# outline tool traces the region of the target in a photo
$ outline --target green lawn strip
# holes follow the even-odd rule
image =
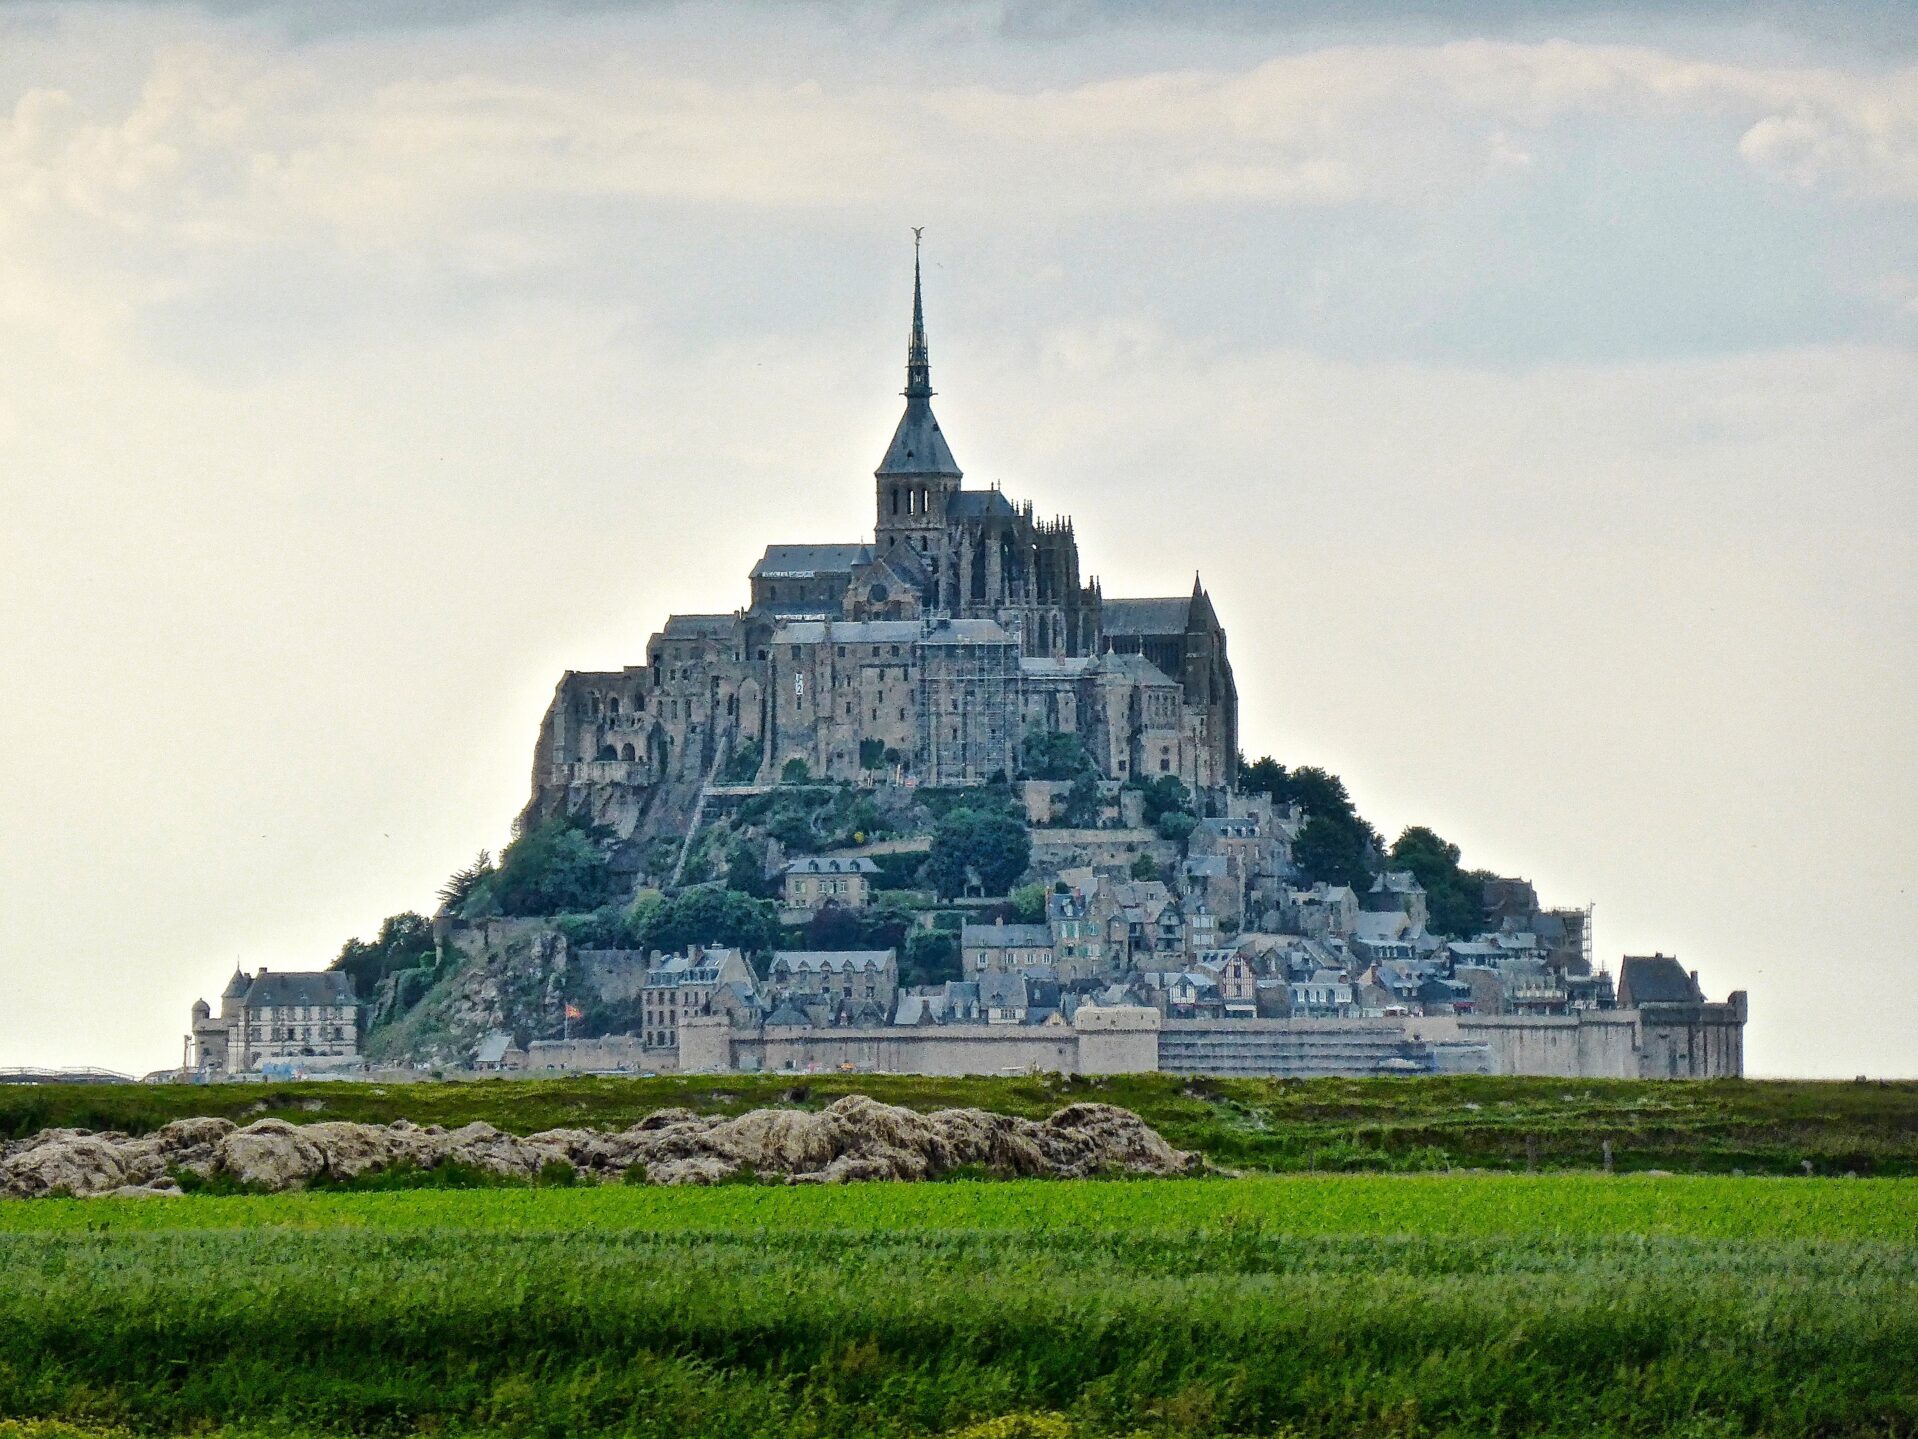
[[[0,1134],[19,1136],[50,1126],[147,1131],[177,1116],[212,1114],[243,1121],[261,1117],[459,1124],[479,1119],[518,1133],[565,1125],[620,1128],[661,1107],[683,1106],[702,1113],[733,1114],[768,1103],[816,1108],[855,1091],[919,1109],[972,1105],[1039,1118],[1076,1099],[1131,1107],[1174,1142],[1224,1165],[1277,1171],[1466,1168],[1599,1168],[1607,1141],[1617,1168],[1798,1173],[1807,1161],[1820,1174],[1918,1175],[1918,1083],[1588,1081],[1460,1076],[1362,1080],[1189,1079],[1156,1074],[1102,1077],[720,1076],[490,1080],[411,1084],[247,1084],[192,1086],[0,1086]]]
[[[165,1200],[47,1200],[0,1205],[0,1234],[338,1227],[422,1231],[565,1231],[578,1229],[732,1233],[766,1230],[1023,1232],[1061,1230],[1187,1233],[1247,1229],[1269,1234],[1586,1237],[1613,1239],[1636,1235],[1742,1240],[1827,1240],[1918,1246],[1918,1181],[1559,1175],[1300,1175],[1219,1180],[1020,1181],[844,1186],[730,1185],[712,1189],[629,1187],[210,1196]]]

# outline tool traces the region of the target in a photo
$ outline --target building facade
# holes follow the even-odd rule
[[[973,785],[1015,773],[1023,734],[1032,729],[1078,734],[1108,779],[1174,774],[1194,789],[1219,790],[1232,782],[1237,756],[1237,699],[1223,628],[1197,576],[1189,596],[1108,600],[1097,582],[1084,580],[1072,520],[1044,518],[995,489],[969,490],[935,414],[917,257],[903,413],[876,471],[874,529],[870,542],[770,545],[750,572],[748,604],[730,614],[674,615],[649,643],[643,665],[563,676],[541,727],[527,820],[567,811],[609,826],[623,838],[674,808],[668,796],[711,779],[777,779],[799,761],[809,776],[849,780],[878,774],[935,785]]]
[[[195,1069],[203,1073],[244,1073],[258,1070],[264,1063],[312,1059],[338,1062],[358,1057],[361,1011],[348,976],[338,971],[274,973],[263,967],[254,976],[237,969],[222,994],[218,1016],[203,999],[195,1003],[191,1014]]]

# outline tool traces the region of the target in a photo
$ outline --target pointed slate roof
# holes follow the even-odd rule
[[[915,235],[914,303],[908,353],[906,397],[908,403],[875,476],[897,476],[960,478],[961,473],[930,406],[929,359],[924,326],[918,240]]]

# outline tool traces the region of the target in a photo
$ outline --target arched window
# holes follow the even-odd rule
[[[630,762],[636,760],[636,754],[634,746],[629,742],[622,746],[620,756],[621,760]]]
[[[901,499],[899,486],[895,485],[891,489],[891,513],[896,516],[901,512]]]
[[[615,748],[610,744],[605,744],[599,751],[598,758],[602,761],[614,761],[618,759],[618,754]]]

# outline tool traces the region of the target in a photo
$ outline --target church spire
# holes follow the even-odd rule
[[[912,324],[910,333],[907,364],[907,386],[903,394],[910,399],[927,399],[933,394],[930,384],[928,348],[925,335],[922,298],[920,247],[923,227],[913,227],[914,239],[914,283]]]

